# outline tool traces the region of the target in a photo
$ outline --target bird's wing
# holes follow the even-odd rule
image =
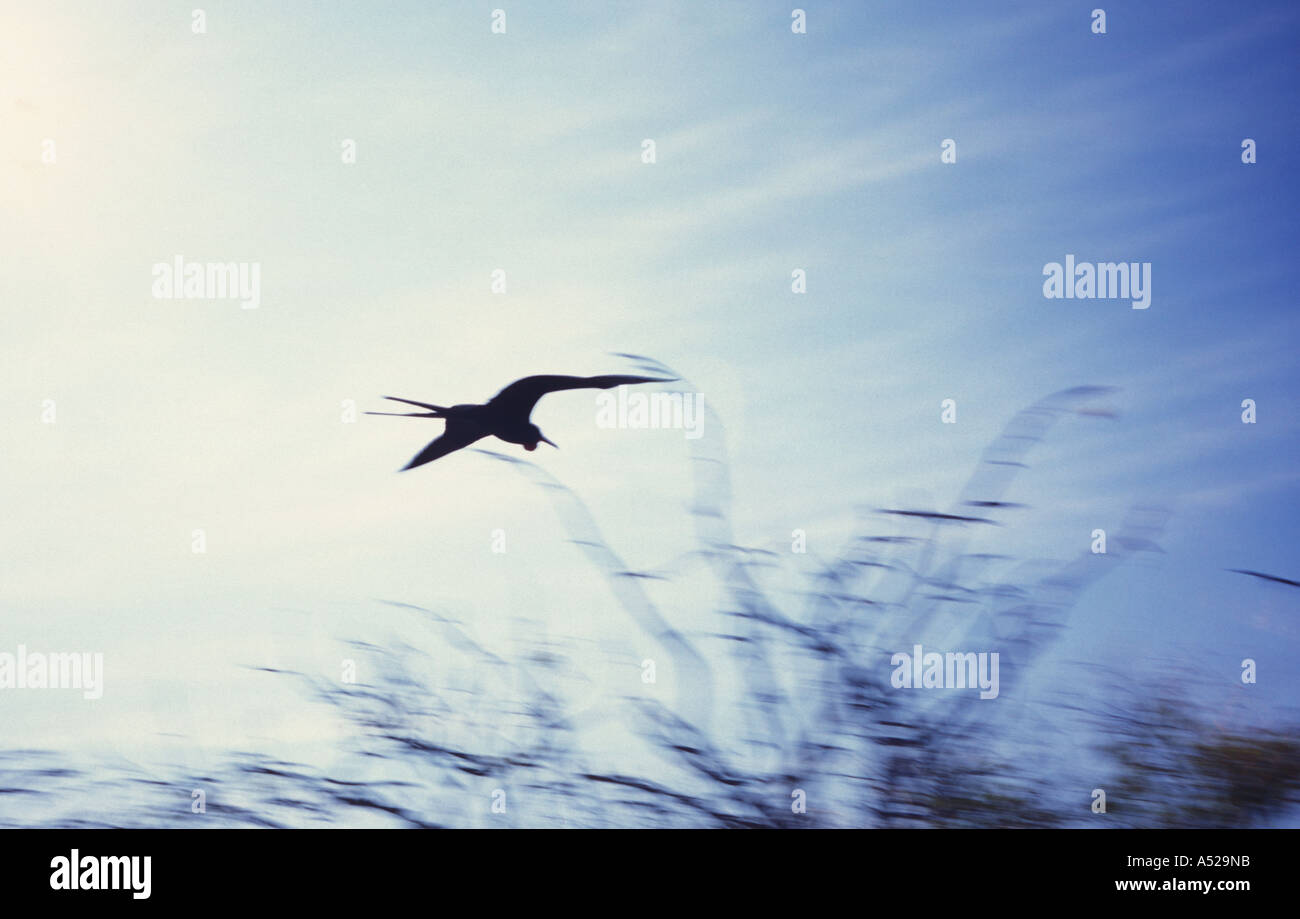
[[[530,414],[537,401],[547,393],[563,390],[586,388],[608,389],[619,385],[649,382],[670,382],[674,379],[629,375],[605,375],[586,377],[559,375],[536,375],[523,378],[507,386],[487,403],[513,413],[521,413],[526,417]]]
[[[1239,573],[1274,582],[1285,584],[1296,587],[1300,587],[1300,582],[1285,578],[1243,569],[1227,569],[1234,573]]]
[[[488,434],[476,426],[450,421],[442,435],[425,446],[401,471],[405,471],[433,461],[465,447]]]

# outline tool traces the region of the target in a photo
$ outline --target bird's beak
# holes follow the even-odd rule
[[[539,435],[540,441],[545,442],[558,450],[558,446],[543,435]]]

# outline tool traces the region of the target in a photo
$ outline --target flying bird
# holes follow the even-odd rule
[[[401,471],[426,464],[467,446],[484,437],[494,436],[504,441],[523,445],[530,453],[542,442],[558,448],[530,420],[530,414],[539,399],[550,392],[584,388],[607,389],[620,385],[650,382],[671,382],[676,379],[628,375],[605,375],[586,377],[559,375],[536,375],[523,378],[505,387],[485,404],[463,404],[446,407],[390,396],[383,398],[424,408],[426,412],[404,413],[366,412],[373,415],[444,419],[446,424],[443,434],[424,447]]]

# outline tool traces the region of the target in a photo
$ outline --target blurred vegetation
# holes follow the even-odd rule
[[[1223,828],[1273,825],[1292,815],[1300,803],[1300,726],[1274,727],[1240,725],[1223,728],[1184,695],[1162,686],[1146,685],[1144,693],[1116,688],[1113,693],[1121,698],[1120,704],[1100,710],[1096,716],[1101,748],[1111,766],[1113,778],[1107,783],[1107,821],[1126,827]]]
[[[579,496],[530,461],[488,453],[535,481],[550,499],[571,542],[609,587],[630,634],[659,648],[663,695],[602,690],[583,672],[574,636],[535,637],[511,654],[483,646],[449,613],[398,603],[424,631],[419,640],[348,644],[363,681],[347,684],[309,672],[272,671],[275,679],[294,679],[337,713],[344,728],[328,764],[286,763],[256,752],[234,752],[204,764],[69,761],[34,750],[0,753],[0,825],[105,826],[231,826],[1238,827],[1295,822],[1300,784],[1300,732],[1292,726],[1254,726],[1235,711],[1229,726],[1205,713],[1183,682],[1151,682],[1120,674],[1045,681],[1071,689],[1062,703],[1046,701],[1028,683],[1086,587],[1128,559],[1159,553],[1166,512],[1138,506],[1115,528],[1112,552],[1056,562],[965,550],[970,533],[1014,521],[1009,492],[1030,451],[1062,417],[1109,418],[1104,387],[1082,387],[1052,395],[1014,417],[950,508],[897,506],[864,513],[846,545],[826,558],[806,557],[803,587],[792,596],[772,588],[773,577],[792,557],[735,542],[730,523],[730,486],[720,418],[709,417],[710,436],[693,441],[695,547],[661,571],[634,572],[618,555]],[[890,654],[917,643],[933,649],[996,650],[1001,656],[1001,696],[987,702],[967,690],[909,692],[890,686]],[[713,609],[660,609],[656,586],[703,576],[717,588]],[[1091,813],[1092,789],[1106,790],[1107,813]],[[193,789],[208,789],[203,817],[191,811]],[[644,370],[681,377],[664,365],[630,356]],[[638,676],[639,655],[617,663]]]

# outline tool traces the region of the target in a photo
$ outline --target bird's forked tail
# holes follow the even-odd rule
[[[385,399],[396,401],[428,409],[428,412],[408,413],[366,412],[366,414],[405,417],[446,418],[446,407],[396,397],[386,396]]]

